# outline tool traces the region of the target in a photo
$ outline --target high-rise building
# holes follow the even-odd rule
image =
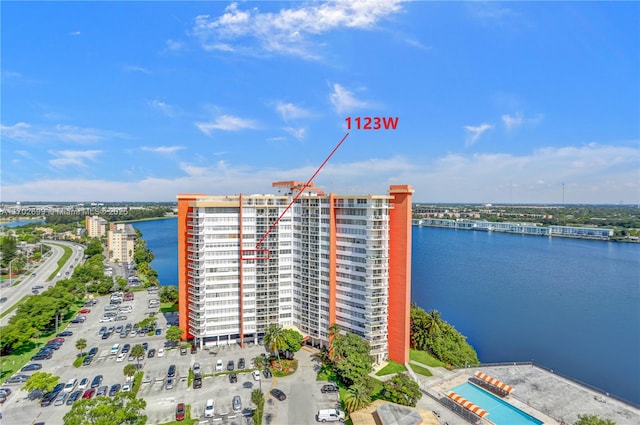
[[[270,323],[297,328],[311,345],[327,345],[329,340],[328,327],[335,323],[343,330],[360,335],[371,344],[371,354],[380,362],[388,358],[403,363],[408,362],[411,264],[411,200],[413,191],[409,185],[393,185],[386,195],[347,196],[324,193],[312,185],[306,188],[299,182],[280,182],[272,184],[282,192],[278,195],[242,195],[208,196],[200,194],[178,194],[179,324],[188,339],[194,338],[197,343],[231,344],[259,340]]]
[[[133,262],[133,255],[135,251],[135,246],[137,239],[137,233],[131,224],[119,223],[111,223],[110,229],[108,233],[107,243],[109,259],[111,261],[116,261],[123,263]]]
[[[97,216],[85,216],[85,225],[87,236],[93,238],[99,238],[106,235],[109,224],[107,220],[101,217]]]

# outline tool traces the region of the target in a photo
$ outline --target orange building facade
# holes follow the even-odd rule
[[[403,363],[409,360],[409,312],[411,289],[411,204],[413,190],[407,185],[393,185],[386,195],[348,195],[324,194],[320,189],[297,182],[279,182],[272,185],[279,190],[280,195],[254,195],[208,196],[197,194],[178,194],[179,324],[188,339],[195,339],[197,344],[243,344],[247,341],[260,342],[266,328],[271,322],[298,329],[310,345],[328,346],[328,327],[335,322],[342,330],[358,334],[369,342],[376,363],[388,359]]]

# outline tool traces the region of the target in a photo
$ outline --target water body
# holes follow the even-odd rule
[[[477,351],[482,362],[532,361],[636,403],[640,404],[640,274],[640,245],[595,241],[423,227],[413,227],[412,298],[422,308],[439,310],[443,318],[464,334]],[[177,219],[169,219],[134,223],[156,256],[151,265],[158,271],[161,285],[177,285]]]
[[[178,256],[177,243],[177,219],[165,219],[135,222],[131,224],[142,233],[142,238],[147,242],[147,247],[153,251],[155,257],[150,266],[158,272],[158,278],[161,285],[173,286],[177,286],[178,282],[178,269],[177,260]]]
[[[482,362],[533,361],[633,402],[640,403],[640,276],[640,245],[608,242],[420,227],[413,227],[412,299],[424,308],[440,310],[443,318],[468,337],[468,341],[475,347]]]
[[[5,227],[12,228],[26,225],[35,223],[37,224],[46,222],[44,221],[46,220],[36,219],[35,220],[31,220],[15,221],[4,223],[0,223],[0,227]]]

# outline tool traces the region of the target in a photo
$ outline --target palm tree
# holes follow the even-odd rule
[[[335,348],[334,344],[335,336],[339,334],[340,330],[340,326],[336,323],[332,323],[328,328],[329,344],[329,358],[333,360],[333,353]]]
[[[367,406],[371,403],[370,393],[366,386],[362,383],[358,383],[351,386],[347,391],[344,401],[345,406],[350,413],[361,409]]]
[[[440,330],[440,325],[442,321],[440,314],[437,310],[433,310],[429,313],[427,313],[426,322],[426,328],[429,335],[433,335],[435,333],[440,333],[441,329]]]
[[[281,370],[282,368],[279,356],[279,351],[287,347],[286,339],[284,334],[283,329],[280,325],[272,323],[268,325],[263,338],[264,343],[269,347],[270,351],[275,352],[278,358],[278,363]]]
[[[131,349],[131,356],[132,356],[137,359],[136,360],[139,367],[139,358],[143,356],[144,356],[145,352],[144,347],[140,344],[136,344],[138,345],[134,345]]]
[[[257,370],[262,370],[265,366],[265,360],[263,356],[257,356],[252,359],[252,362],[255,368],[259,369]]]
[[[123,368],[123,372],[127,379],[128,380],[133,376],[134,376],[138,369],[135,364],[128,364]]]
[[[75,347],[80,350],[80,355],[84,354],[83,353],[83,350],[87,347],[87,343],[86,339],[81,338],[76,341]]]

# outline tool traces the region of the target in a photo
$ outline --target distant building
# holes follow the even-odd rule
[[[136,231],[131,224],[119,223],[111,223],[107,241],[109,260],[113,261],[117,260],[122,263],[133,261],[133,254],[134,254],[137,237]]]
[[[409,185],[392,185],[388,194],[349,196],[325,194],[316,187],[309,186],[287,210],[288,205],[304,186],[301,182],[279,182],[272,185],[282,191],[283,195],[244,195],[210,196],[191,194],[178,194],[178,212],[179,324],[188,339],[195,338],[199,344],[229,344],[260,341],[268,324],[274,323],[299,329],[309,344],[327,347],[329,340],[328,327],[337,323],[341,329],[359,335],[369,342],[372,354],[378,363],[388,358],[403,364],[409,361],[409,317],[411,286],[411,200],[413,191]]]
[[[97,216],[85,216],[85,227],[87,236],[93,238],[99,238],[106,235],[108,228],[109,224],[107,220],[101,217]]]

